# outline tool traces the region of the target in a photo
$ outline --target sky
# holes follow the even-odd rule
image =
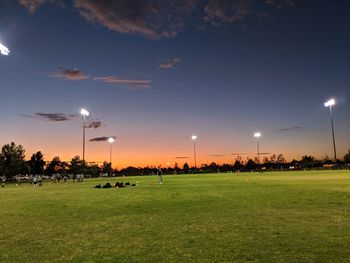
[[[197,163],[232,163],[238,152],[243,159],[256,157],[256,141],[252,135],[258,130],[263,134],[259,140],[261,152],[271,154],[283,154],[287,160],[299,159],[306,154],[321,158],[333,156],[329,110],[322,104],[333,96],[337,103],[334,107],[334,123],[338,156],[343,157],[350,147],[350,71],[350,2],[346,0],[309,0],[132,0],[78,0],[66,1],[44,0],[0,0],[0,42],[11,50],[8,56],[0,55],[0,145],[13,141],[24,146],[27,158],[40,149],[48,161],[57,156],[68,162],[75,155],[82,155],[82,120],[79,112],[82,107],[90,112],[86,132],[86,161],[102,162],[109,160],[109,145],[103,137],[115,136],[116,140],[112,147],[114,167],[162,165],[188,162],[193,165],[193,145],[191,135],[196,134]]]

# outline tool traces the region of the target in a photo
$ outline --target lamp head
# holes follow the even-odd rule
[[[334,98],[330,99],[324,103],[325,108],[326,107],[329,107],[335,105],[335,103],[336,103]]]
[[[196,135],[192,135],[191,139],[194,141],[198,138]]]
[[[112,137],[109,137],[108,140],[109,143],[114,143],[115,141],[116,140]]]
[[[261,137],[261,133],[260,132],[256,132],[255,134],[254,132],[254,137],[256,138],[260,138]]]
[[[9,55],[10,52],[8,48],[0,43],[0,54],[5,55]]]
[[[84,109],[81,109],[80,113],[83,117],[84,116],[88,117],[90,114],[87,110],[83,108]]]

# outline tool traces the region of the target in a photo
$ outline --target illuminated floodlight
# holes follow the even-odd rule
[[[8,48],[0,43],[0,53],[3,55],[9,55],[10,52]]]
[[[196,135],[192,135],[191,139],[194,141],[198,138]]]
[[[83,108],[82,110],[81,108],[80,114],[87,117],[87,116],[91,115],[90,114],[87,110]]]
[[[254,137],[256,138],[260,138],[261,137],[261,133],[260,132],[256,132],[255,134],[254,132]]]
[[[336,101],[335,103],[335,99],[331,98],[333,99],[331,99],[324,103],[325,108],[326,107],[329,107],[335,105]]]
[[[109,143],[114,143],[115,141],[116,140],[112,137],[109,137],[108,140]]]

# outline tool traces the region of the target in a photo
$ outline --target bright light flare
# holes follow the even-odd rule
[[[191,139],[194,141],[198,138],[196,135],[192,135]]]
[[[326,107],[329,107],[335,105],[336,101],[335,103],[335,99],[331,98],[333,99],[331,99],[324,103],[325,108]]]
[[[85,109],[81,109],[80,114],[87,117],[91,114]]]
[[[0,53],[3,55],[9,55],[10,52],[8,48],[0,43]]]
[[[261,137],[261,133],[260,132],[256,132],[255,134],[254,132],[254,137],[256,138],[260,138]]]
[[[116,140],[112,137],[109,137],[108,140],[109,143],[114,143],[115,141]]]

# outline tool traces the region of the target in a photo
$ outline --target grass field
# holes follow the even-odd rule
[[[164,185],[159,185],[157,177],[135,177],[123,178],[124,182],[138,182],[140,186],[121,189],[93,189],[94,184],[108,182],[114,183],[123,179],[100,179],[86,180],[82,183],[44,184],[43,188],[35,188],[27,184],[19,186],[9,185],[0,190],[0,262],[60,262],[64,261],[83,262],[273,262],[350,262],[350,171],[326,172],[293,172],[257,174],[253,173],[164,176]]]

